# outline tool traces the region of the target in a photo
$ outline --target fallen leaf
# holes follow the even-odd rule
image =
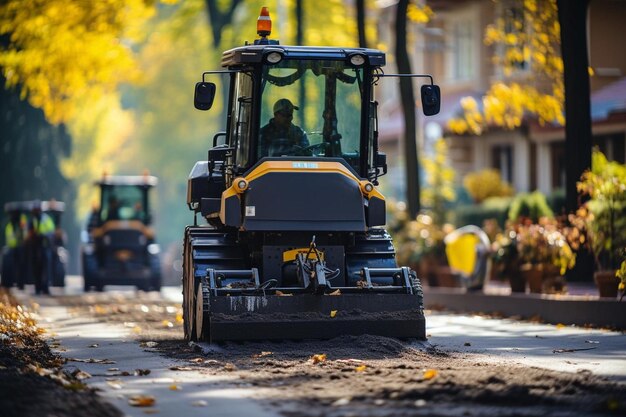
[[[253,354],[252,357],[255,358],[263,357],[273,355],[273,352],[267,351],[262,351],[262,352],[257,354]]]
[[[553,353],[568,353],[580,351],[584,351],[589,350],[596,349],[596,347],[591,347],[589,348],[568,349],[555,349],[554,348]]]
[[[226,371],[231,372],[237,370],[237,368],[234,364],[230,363],[228,363],[224,365],[223,369]]]
[[[336,316],[337,312],[337,310],[331,310],[330,315],[331,318],[334,318]]]
[[[325,354],[314,354],[311,358],[313,364],[321,363],[322,362],[326,361],[327,355]]]
[[[178,323],[183,323],[183,317],[182,313],[177,313],[176,316],[175,321]]]
[[[137,407],[150,407],[154,405],[156,401],[154,397],[153,396],[145,395],[136,395],[131,397],[130,397],[128,401],[129,405]]]
[[[193,370],[193,368],[185,366],[173,366],[168,368],[170,369],[168,370],[181,371],[189,371]]]
[[[280,296],[293,296],[293,294],[288,294],[281,292],[283,291],[277,290],[275,293],[275,295]]]
[[[347,405],[350,403],[351,399],[350,397],[345,397],[337,400],[330,405],[335,406],[342,406]]]
[[[426,380],[430,380],[437,376],[438,375],[438,371],[434,369],[427,369],[429,370],[425,370],[423,374],[423,379]]]
[[[367,366],[365,365],[361,365],[355,368],[356,373],[357,372],[364,372],[366,370]]]
[[[558,329],[560,329],[566,327],[564,324],[560,323],[559,323],[554,326]]]
[[[169,389],[173,391],[178,391],[182,389],[180,386],[173,384],[169,386]]]
[[[165,327],[172,328],[174,326],[173,323],[167,320],[163,320],[162,323],[163,326]]]
[[[109,380],[111,381],[106,381],[107,385],[116,390],[121,390],[123,387],[123,385],[120,380]]]
[[[350,358],[352,359],[339,359],[335,360],[335,362],[342,363],[361,363],[364,361],[359,359],[354,359]]]
[[[340,289],[338,289],[326,295],[333,296],[337,296],[341,295],[341,293]]]
[[[150,374],[151,372],[151,370],[149,369],[136,369],[135,368],[134,375],[139,376],[145,376]]]
[[[159,413],[159,410],[157,409],[148,409],[143,411],[145,415],[146,414],[155,414]]]
[[[192,358],[194,359],[190,359],[189,362],[198,363],[204,363],[204,359],[202,358]]]
[[[78,371],[74,376],[76,379],[81,380],[87,379],[92,377],[92,375],[84,371]]]
[[[110,364],[114,364],[117,362],[107,359],[95,359],[91,358],[87,359],[75,358],[68,358],[67,361],[81,362],[86,363]]]

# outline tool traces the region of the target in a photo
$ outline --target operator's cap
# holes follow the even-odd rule
[[[273,113],[282,112],[292,113],[294,109],[295,110],[299,110],[299,107],[294,105],[289,99],[284,98],[277,100],[273,107]]]

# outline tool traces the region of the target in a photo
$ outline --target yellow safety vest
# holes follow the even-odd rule
[[[24,236],[24,226],[26,223],[26,217],[23,215],[21,215],[18,227],[16,229],[11,221],[9,221],[5,228],[5,237],[6,243],[9,248],[15,248],[21,244],[23,240]]]
[[[33,218],[33,228],[35,232],[39,235],[49,235],[55,232],[55,226],[53,221],[51,217],[44,213],[42,213],[40,220]]]

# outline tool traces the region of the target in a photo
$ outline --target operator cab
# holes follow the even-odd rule
[[[261,27],[257,30],[262,37],[253,44],[232,49],[223,53],[222,65],[229,70],[204,72],[202,82],[196,84],[195,107],[201,110],[208,110],[212,104],[216,88],[215,84],[204,81],[207,74],[230,72],[231,91],[227,119],[226,143],[214,151],[223,153],[226,148],[231,159],[225,161],[227,166],[232,166],[235,177],[245,172],[265,158],[297,157],[302,158],[341,158],[360,177],[376,183],[377,178],[387,172],[385,155],[378,152],[377,103],[374,99],[374,87],[380,78],[385,77],[381,67],[385,66],[385,54],[379,50],[360,48],[281,46],[276,40],[267,40],[271,28]],[[429,115],[439,113],[439,87],[433,84],[421,86],[424,114]],[[290,119],[291,123],[278,127],[284,118]],[[291,105],[280,106],[285,101]]]

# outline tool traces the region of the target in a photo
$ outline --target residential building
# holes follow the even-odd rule
[[[471,96],[479,102],[494,81],[515,77],[519,80],[532,80],[533,62],[522,62],[514,74],[505,76],[502,68],[491,59],[504,51],[484,44],[486,27],[499,18],[514,18],[523,21],[522,0],[429,0],[425,2],[434,10],[434,18],[426,25],[412,24],[409,49],[413,59],[413,72],[432,74],[441,87],[442,97],[442,110],[438,116],[425,118],[417,109],[421,155],[428,155],[431,141],[442,135],[449,141],[451,163],[457,173],[459,184],[465,174],[487,168],[498,168],[503,178],[511,183],[518,192],[539,190],[548,195],[565,185],[565,132],[561,125],[541,125],[532,117],[525,117],[520,128],[509,130],[492,127],[479,136],[469,135],[455,135],[446,129],[448,120],[461,114],[461,98]],[[626,0],[590,0],[587,19],[589,64],[594,74],[590,77],[593,144],[597,146],[611,159],[624,163],[626,159],[626,45],[623,39],[623,24],[626,20]],[[388,153],[388,160],[391,167],[386,192],[392,195],[401,194],[403,172],[401,156],[403,127],[396,89],[386,89],[380,98],[380,113],[385,121],[381,123],[381,148]],[[395,1],[379,2],[381,40],[393,50],[393,33]],[[394,64],[391,56],[390,67]],[[522,30],[532,30],[523,26]]]

